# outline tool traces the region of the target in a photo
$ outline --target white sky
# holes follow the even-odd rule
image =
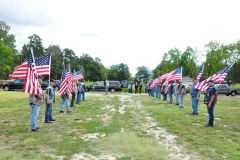
[[[41,38],[45,48],[51,44],[58,45],[63,49],[66,48],[72,49],[79,57],[82,53],[88,53],[92,58],[99,57],[104,65],[108,67],[114,64],[118,64],[122,63],[127,64],[133,76],[135,75],[137,67],[143,65],[152,70],[161,62],[162,55],[175,47],[184,52],[187,46],[199,49],[202,53],[204,50],[204,45],[213,40],[226,44],[236,42],[240,37],[240,22],[239,18],[240,14],[240,0],[138,0],[47,0],[0,0],[0,20],[4,21],[11,26],[10,32],[16,36],[17,49],[20,51],[24,43],[28,43],[28,36],[36,34]]]

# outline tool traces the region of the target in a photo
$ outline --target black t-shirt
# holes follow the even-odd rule
[[[211,96],[216,94],[216,89],[214,88],[213,87],[209,93],[209,96]]]

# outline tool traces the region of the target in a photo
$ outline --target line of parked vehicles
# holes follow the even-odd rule
[[[17,80],[10,81],[6,83],[2,83],[4,82],[0,81],[0,87],[5,91],[15,90],[19,90],[23,89],[24,83],[24,79],[15,79]],[[231,95],[232,96],[236,96],[234,95],[240,94],[240,88],[230,88],[228,84],[215,84],[218,94],[224,94],[227,96]],[[122,88],[126,88],[128,84],[128,81],[126,80],[121,81],[121,83],[118,81],[110,80],[109,83],[109,91],[113,93],[116,92],[121,92],[122,90]],[[104,85],[104,81],[97,81],[99,82],[95,82],[89,85],[86,85],[86,91],[88,92],[92,90],[93,91],[104,91],[105,89]],[[49,83],[49,80],[45,80],[47,81],[43,81],[41,84],[42,89],[44,90],[48,87]],[[54,86],[53,86],[56,91],[58,91],[60,88],[60,80],[56,80],[56,82]],[[188,88],[189,90],[191,89],[189,88]]]
[[[5,83],[0,83],[0,87],[3,88],[4,91],[16,90],[20,90],[23,89],[24,83],[24,79],[16,79],[16,80]],[[97,91],[104,91],[105,89],[104,85],[104,81],[97,81],[99,82],[95,82],[89,85],[86,85],[86,91],[88,92],[92,90]],[[120,91],[120,92],[122,91],[122,87],[119,81],[111,81],[110,79],[109,84],[109,91],[113,92],[112,93]],[[53,87],[57,92],[60,88],[60,80],[54,80],[56,81]],[[49,80],[45,80],[47,81],[43,81],[41,84],[42,89],[44,90],[48,87],[49,83]]]

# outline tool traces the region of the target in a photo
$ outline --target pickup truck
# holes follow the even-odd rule
[[[217,89],[217,93],[220,94],[225,94],[227,96],[231,95],[234,96],[237,94],[240,94],[240,88],[231,88],[227,85],[229,84],[215,84],[215,86]]]

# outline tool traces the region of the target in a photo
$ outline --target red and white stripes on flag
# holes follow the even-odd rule
[[[42,96],[42,92],[41,87],[38,81],[37,76],[37,72],[36,70],[34,57],[32,49],[30,49],[29,57],[28,62],[27,71],[24,83],[23,92],[33,94],[37,94],[41,96]]]
[[[73,81],[70,69],[70,65],[69,64],[68,70],[66,72],[66,78],[68,82],[67,89],[68,87],[68,90],[70,93],[74,91],[74,81]]]
[[[75,73],[75,69],[72,75],[73,80],[79,81],[80,80],[84,78],[82,75],[82,71],[80,70],[76,72]]]
[[[150,88],[153,88],[154,87],[161,82],[163,81],[159,78],[162,76],[159,76],[153,80],[150,86]]]
[[[203,81],[194,87],[199,90],[204,91],[208,88],[208,82],[209,80],[213,80],[215,84],[216,83],[220,83],[224,82],[225,77],[226,77],[228,72],[232,66],[233,65],[230,65],[224,68],[224,69],[220,71],[208,78]]]
[[[204,70],[204,66],[202,66],[199,71],[197,77],[196,75],[197,80],[200,80]]]
[[[51,54],[49,54],[42,57],[38,58],[35,59],[35,68],[38,74],[38,75],[43,76],[51,75],[50,74],[50,70],[51,58]],[[14,72],[7,77],[9,78],[25,78],[27,73],[28,63],[29,62],[24,62],[24,63],[14,68]]]
[[[173,73],[169,75],[168,79],[165,81],[163,85],[165,85],[165,93],[169,92],[168,91],[168,88],[169,82],[177,80],[181,80],[182,78],[182,67],[178,67],[180,68],[175,68],[177,69],[173,70]]]

